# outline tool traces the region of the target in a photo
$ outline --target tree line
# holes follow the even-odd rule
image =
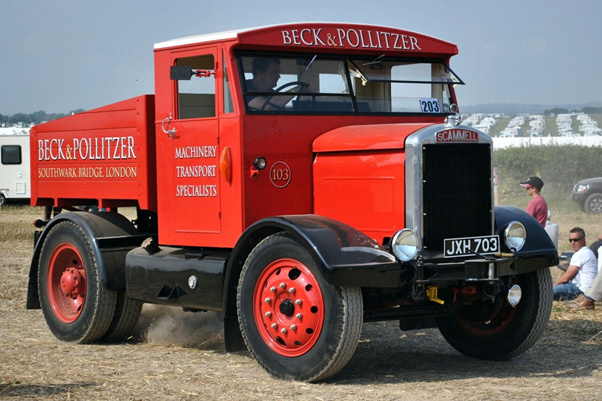
[[[68,115],[81,113],[86,110],[81,109],[77,109],[66,113],[51,113],[49,114],[43,111],[37,111],[29,114],[23,113],[17,113],[11,116],[8,116],[0,114],[0,124],[12,125],[19,123],[32,124],[37,124],[41,123],[45,121],[49,121],[64,117]]]
[[[576,112],[582,112],[586,114],[602,114],[602,107],[592,107],[586,106],[588,107],[584,107],[579,110],[573,110]],[[548,115],[552,114],[556,115],[561,114],[567,114],[570,112],[568,109],[562,108],[554,108],[550,109],[544,110],[544,115]]]

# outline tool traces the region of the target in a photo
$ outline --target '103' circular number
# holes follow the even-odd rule
[[[270,168],[270,179],[273,185],[279,188],[284,188],[290,183],[291,177],[291,171],[289,167],[286,163],[282,162],[277,162]]]

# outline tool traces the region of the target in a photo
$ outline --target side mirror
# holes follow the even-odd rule
[[[171,66],[170,69],[170,79],[173,80],[191,80],[191,78],[195,73],[190,66]]]

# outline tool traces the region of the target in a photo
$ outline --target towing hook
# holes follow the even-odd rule
[[[505,290],[505,286],[499,281],[492,281],[490,282],[485,284],[483,288],[483,293],[488,297],[493,300],[497,295],[501,293]]]
[[[429,286],[426,291],[427,296],[430,301],[438,303],[442,305],[445,303],[442,299],[438,298],[438,288],[434,286]]]

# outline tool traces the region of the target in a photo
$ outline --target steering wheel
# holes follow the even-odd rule
[[[265,103],[262,106],[260,110],[264,111],[266,106],[269,105],[276,109],[280,110],[284,110],[285,107],[277,105],[269,101],[275,96],[276,93],[281,93],[285,89],[292,86],[301,86],[302,88],[306,88],[310,86],[310,84],[300,81],[293,81],[284,84],[280,86],[274,90],[275,94],[269,95],[266,99]],[[312,102],[310,106],[311,111],[315,102],[316,98],[315,94],[312,94]],[[297,99],[304,94],[300,92],[296,94]]]

